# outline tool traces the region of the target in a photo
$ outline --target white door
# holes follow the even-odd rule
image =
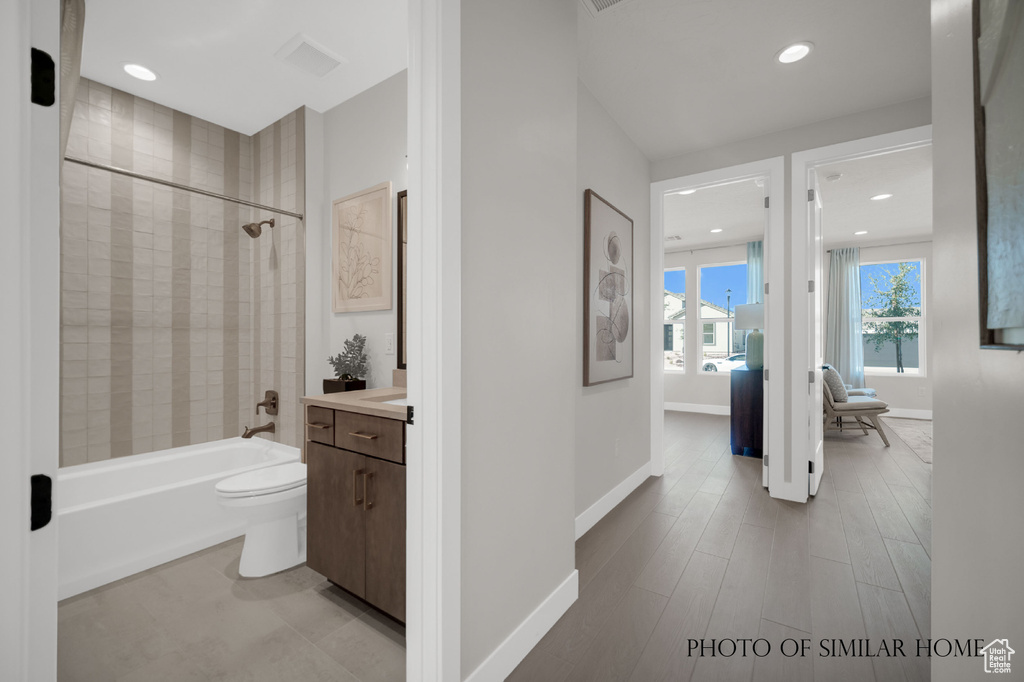
[[[809,471],[809,495],[816,495],[823,471],[823,408],[822,367],[823,363],[822,312],[822,292],[825,287],[822,277],[823,246],[822,239],[822,206],[817,174],[813,168],[810,172],[809,184],[813,192],[813,197],[808,203],[808,281],[814,284],[808,285],[809,354],[808,379],[808,450],[810,462]]]

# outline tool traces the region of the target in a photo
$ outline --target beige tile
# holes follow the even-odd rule
[[[646,644],[630,679],[633,682],[647,682],[651,680],[689,680],[697,659],[689,656],[687,640],[703,638],[714,607],[728,563],[725,559],[697,552],[693,555],[667,604],[659,621]]]
[[[861,682],[874,679],[872,665],[867,658],[821,656],[820,640],[825,639],[830,641],[834,639],[862,639],[866,637],[864,621],[861,612],[853,570],[850,565],[812,556],[810,586],[812,610],[812,657],[815,679],[842,682]]]
[[[636,583],[637,587],[667,596],[672,594],[705,528],[720,500],[720,496],[699,492],[693,497],[653,556],[644,568]]]
[[[643,647],[653,631],[668,601],[667,597],[632,587],[616,607],[605,626],[594,639],[585,655],[572,671],[568,679],[575,682],[614,682],[627,679],[641,654]]]
[[[794,655],[786,655],[795,652],[791,644],[783,650],[783,642],[788,639],[798,642],[811,638],[809,633],[788,627],[762,618],[759,636],[769,642],[772,648],[767,656],[755,658],[752,682],[812,682],[814,679],[812,659],[808,656]]]
[[[283,628],[257,643],[249,652],[249,656],[239,662],[239,666],[216,678],[225,682],[279,682],[289,680],[308,682],[362,682],[359,678],[320,649],[305,640],[292,630]],[[404,669],[401,677],[389,672],[389,676],[378,679],[404,680]]]
[[[885,539],[885,545],[899,578],[899,582],[922,637],[927,638],[931,637],[930,623],[931,617],[931,564],[928,556],[920,545]]]
[[[174,651],[144,665],[127,674],[117,677],[115,682],[203,682],[210,679],[179,652]]]
[[[541,640],[538,647],[561,659],[574,663],[578,661],[607,620],[616,604],[630,588],[649,559],[662,542],[676,519],[661,514],[651,513],[589,584],[581,590],[580,597]]]
[[[811,629],[810,614],[810,594],[808,590],[810,563],[807,504],[780,501],[778,519],[775,529],[762,614],[762,618],[808,633]]]
[[[898,590],[900,585],[881,536],[878,531],[864,495],[860,493],[837,491],[844,528],[854,573],[858,581]]]
[[[316,645],[363,682],[399,682],[405,679],[405,655],[404,628],[388,618],[374,611],[370,611],[320,640]]]

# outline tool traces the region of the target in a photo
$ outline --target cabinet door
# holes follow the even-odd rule
[[[307,441],[307,564],[330,580],[360,597],[365,597],[365,567],[366,535],[363,505],[363,475],[366,471],[366,458],[362,455]]]
[[[405,621],[406,534],[406,467],[389,462],[367,458],[366,525],[366,600],[400,621]]]

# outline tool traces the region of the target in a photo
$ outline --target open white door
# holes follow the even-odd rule
[[[822,293],[825,283],[821,280],[823,270],[822,213],[821,195],[816,171],[811,170],[809,180],[813,195],[808,203],[808,281],[812,283],[808,293],[808,317],[810,321],[809,338],[809,361],[808,376],[814,380],[808,382],[808,452],[810,456],[809,477],[809,495],[817,493],[824,467],[823,448],[823,408],[822,367],[823,363],[822,304]]]

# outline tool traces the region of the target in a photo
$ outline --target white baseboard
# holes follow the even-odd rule
[[[905,418],[932,421],[932,410],[919,410],[895,408],[890,408],[889,411],[885,416],[897,418]]]
[[[650,476],[651,464],[647,462],[583,512],[575,520],[575,535],[576,541],[591,528]]]
[[[664,409],[674,411],[692,412],[719,415],[730,415],[730,409],[728,405],[721,405],[699,404],[687,403],[665,402]]]
[[[491,682],[497,680],[505,680],[539,642],[542,638],[578,598],[579,590],[578,570],[574,570],[567,578],[466,678],[466,682]]]

